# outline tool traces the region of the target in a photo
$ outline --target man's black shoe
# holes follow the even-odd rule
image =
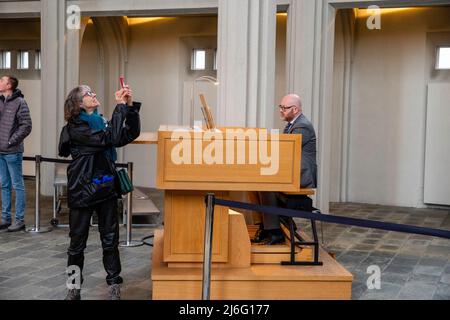
[[[268,241],[269,234],[268,230],[264,230],[262,226],[262,224],[259,229],[257,231],[254,237],[254,238],[251,239],[251,243],[260,243]]]
[[[272,230],[267,230],[268,232],[268,236],[266,241],[264,244],[268,245],[272,245],[281,244],[285,243],[285,237],[283,231],[280,229],[274,229]]]

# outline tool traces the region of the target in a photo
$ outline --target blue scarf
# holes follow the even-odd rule
[[[99,115],[97,110],[96,110],[90,115],[84,110],[82,110],[80,114],[80,119],[88,123],[90,128],[91,129],[93,133],[105,130],[107,123],[106,119]],[[104,155],[109,159],[114,162],[117,160],[117,153],[115,148],[111,147],[104,151]]]

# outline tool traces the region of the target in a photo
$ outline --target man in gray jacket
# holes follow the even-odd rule
[[[32,127],[32,123],[28,106],[20,90],[18,90],[18,80],[12,76],[3,76],[0,80],[0,175],[2,194],[2,219],[0,223],[0,230],[8,229],[9,233],[21,230],[25,228],[25,190],[22,169],[22,164],[24,148],[23,143],[24,139],[31,133]],[[11,189],[14,188],[16,195],[16,201],[15,205],[16,213],[14,224],[12,224],[11,207]]]
[[[301,100],[299,96],[294,94],[289,94],[283,98],[279,106],[280,115],[282,120],[287,122],[283,134],[302,134],[301,176],[300,184],[302,188],[316,188],[317,184],[316,144],[316,136],[314,128],[312,124],[303,113]],[[272,245],[284,242],[285,238],[280,226],[280,221],[279,216],[266,214],[263,214],[263,225],[258,232],[252,242]],[[277,206],[280,201],[285,203],[287,199],[284,199],[282,194],[271,192],[259,192],[262,205]],[[296,199],[296,202],[305,203],[304,209],[312,207],[312,201],[306,195],[303,199]]]

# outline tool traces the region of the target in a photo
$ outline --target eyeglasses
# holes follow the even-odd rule
[[[83,96],[83,97],[87,96],[91,97],[95,97],[96,95],[96,94],[90,91],[87,91]]]
[[[278,108],[283,111],[284,111],[284,112],[289,110],[294,107],[296,106],[289,106],[279,105]]]

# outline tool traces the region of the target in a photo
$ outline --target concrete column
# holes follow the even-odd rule
[[[262,127],[273,128],[273,113],[275,94],[275,69],[276,47],[276,3],[271,0],[251,0],[250,5],[249,28],[249,62],[248,79],[247,126],[254,127]]]
[[[247,120],[247,81],[248,59],[248,30],[249,0],[219,0],[218,33],[218,78],[220,83],[218,93],[218,124],[226,126],[246,126]]]
[[[316,41],[315,36],[316,2],[322,1],[298,0],[291,0],[288,12],[287,56],[287,78],[288,76],[287,86],[288,92],[299,94],[302,99],[303,105],[303,110],[306,116],[313,121],[312,115],[314,72],[315,50]]]
[[[47,0],[41,0],[41,45],[42,59],[41,82],[42,104],[42,130],[41,135],[42,155],[45,157],[56,157],[60,129],[59,124],[63,115],[64,77],[64,47],[65,3],[61,1]],[[47,195],[52,195],[52,189],[54,177],[54,166],[49,164],[44,164],[42,168],[42,194]]]
[[[287,67],[288,79],[288,91],[299,94],[302,99],[304,113],[312,122],[316,130],[318,141],[318,171],[317,206],[325,212],[329,211],[329,193],[331,154],[331,143],[332,85],[334,46],[335,9],[329,5],[329,1],[291,0],[288,12]]]
[[[332,148],[332,119],[333,79],[334,57],[335,22],[336,14],[336,9],[325,2],[320,11],[323,18],[321,22],[321,32],[320,57],[321,57],[319,73],[320,77],[315,83],[316,96],[317,98],[313,108],[317,111],[319,121],[318,146],[318,174],[319,184],[317,196],[317,202],[320,208],[325,212],[329,212],[330,184]]]
[[[269,127],[273,126],[274,83],[275,55],[276,15],[276,0],[219,0],[219,34],[218,38],[219,56],[219,62],[218,75],[220,84],[218,98],[218,124],[223,125],[257,127],[255,126]]]

